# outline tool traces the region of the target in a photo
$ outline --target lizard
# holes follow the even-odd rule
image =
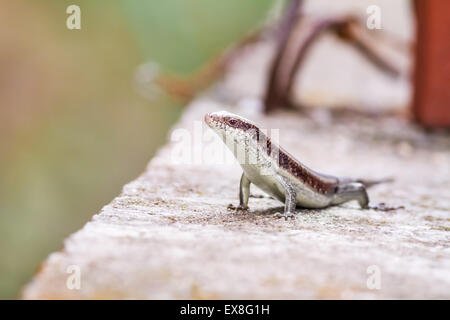
[[[375,207],[370,207],[366,188],[379,183],[390,181],[392,179],[374,180],[367,180],[337,177],[312,170],[270,139],[255,123],[241,116],[225,111],[219,111],[206,114],[204,118],[205,123],[216,133],[230,149],[238,161],[243,170],[240,180],[239,193],[239,203],[238,210],[247,210],[250,193],[250,185],[254,184],[267,194],[284,203],[284,214],[276,214],[280,217],[293,218],[297,207],[304,208],[319,209],[341,204],[351,201],[356,200],[363,209],[373,208],[385,211],[395,209],[387,207],[382,203]]]

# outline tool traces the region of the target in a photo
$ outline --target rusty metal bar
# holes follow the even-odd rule
[[[450,0],[415,0],[414,4],[417,20],[417,29],[416,62],[414,81],[414,94],[413,111],[415,119],[421,124],[427,127],[450,127]]]

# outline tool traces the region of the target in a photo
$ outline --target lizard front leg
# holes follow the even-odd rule
[[[243,171],[240,181],[239,190],[239,206],[237,207],[232,204],[229,204],[227,208],[229,210],[239,210],[237,211],[243,210],[247,210],[248,208],[248,204],[250,193],[250,181],[247,177]]]
[[[240,209],[244,210],[248,209],[248,203],[250,192],[250,181],[247,177],[243,171],[240,181],[239,192],[239,205],[238,209]]]
[[[295,216],[296,202],[296,198],[297,194],[294,187],[292,185],[288,180],[281,176],[278,177],[279,182],[283,188],[285,193],[285,198],[284,217],[286,221],[289,218],[294,218]]]

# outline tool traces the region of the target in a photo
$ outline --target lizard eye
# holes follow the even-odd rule
[[[231,126],[235,126],[237,122],[236,120],[232,119],[230,121],[229,119],[229,123]]]

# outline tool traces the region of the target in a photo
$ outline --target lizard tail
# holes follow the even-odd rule
[[[386,178],[377,180],[357,179],[354,181],[362,184],[367,188],[369,188],[375,185],[383,183],[389,183],[394,181],[394,180],[391,176],[390,178]]]

